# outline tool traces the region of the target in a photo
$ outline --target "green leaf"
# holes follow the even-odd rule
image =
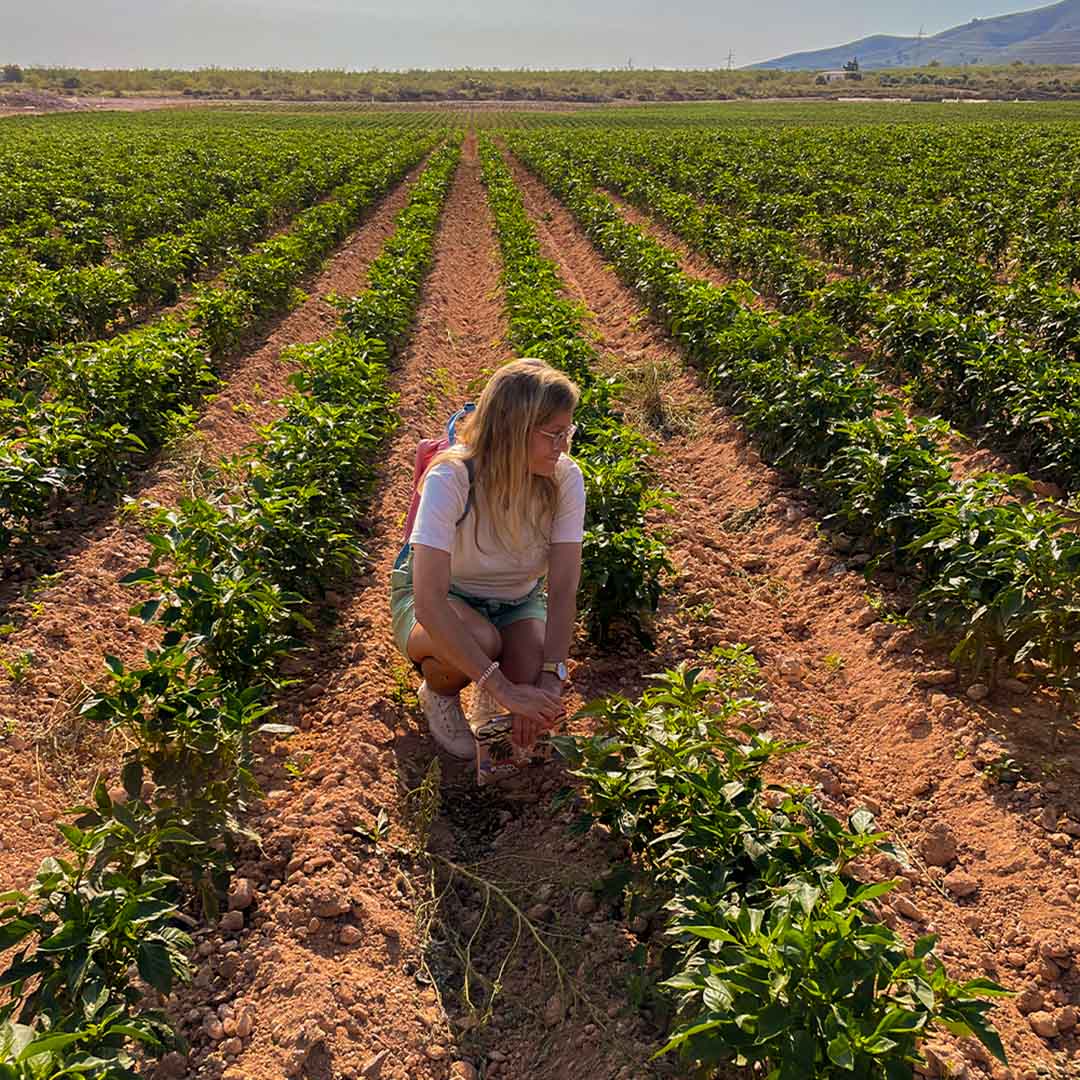
[[[158,841],[162,844],[175,844],[191,846],[199,845],[204,842],[191,833],[177,826],[169,826],[160,830],[158,834]]]
[[[143,622],[147,623],[151,622],[163,603],[162,598],[157,598],[148,600],[137,606],[132,610],[132,614],[137,615]]]
[[[124,789],[130,799],[138,799],[141,795],[144,774],[141,762],[135,757],[126,762],[121,772],[121,778]]]
[[[680,1047],[688,1040],[699,1034],[721,1027],[726,1021],[712,1020],[679,1032],[666,1044],[654,1053],[650,1058],[653,1060]]]
[[[153,1048],[159,1048],[163,1045],[161,1039],[150,1030],[141,1026],[123,1024],[114,1024],[110,1026],[110,1033],[123,1035]]]
[[[680,932],[687,932],[703,939],[738,944],[738,939],[727,931],[717,927],[701,925],[691,925],[678,927]]]
[[[107,813],[113,809],[113,803],[108,788],[103,778],[99,778],[94,787],[93,794],[95,804],[98,810],[103,813]]]
[[[977,977],[963,983],[960,988],[963,993],[991,997],[999,997],[1013,996],[1015,992],[990,979],[983,977]]]
[[[86,1033],[81,1031],[69,1033],[48,1034],[37,1037],[24,1048],[16,1060],[22,1062],[42,1054],[51,1053],[77,1042],[86,1037]]]
[[[883,1056],[898,1046],[898,1042],[883,1036],[873,1036],[861,1043],[861,1050],[866,1053],[876,1056]]]
[[[3,952],[17,944],[35,931],[35,925],[21,918],[17,918],[0,926],[0,952]]]
[[[906,1009],[897,1006],[890,1009],[878,1024],[873,1034],[877,1036],[886,1034],[890,1032],[904,1032],[913,1033],[921,1030],[924,1024],[924,1019]]]
[[[163,994],[171,993],[173,978],[173,972],[168,948],[165,943],[158,939],[153,938],[142,941],[138,946],[137,963],[140,976],[149,984]]]
[[[764,1008],[758,1017],[757,1034],[758,1041],[770,1040],[783,1031],[791,1024],[792,1016],[790,1009],[784,1005],[777,1002]]]
[[[919,938],[913,948],[913,954],[915,958],[921,960],[930,954],[936,944],[938,939],[937,935],[929,934]]]
[[[896,888],[899,883],[894,880],[889,880],[866,885],[861,887],[857,890],[852,898],[854,903],[860,903],[875,899],[892,891]]]
[[[72,848],[78,850],[82,846],[86,834],[79,827],[66,823],[59,823],[57,826],[58,831],[62,834]]]
[[[148,567],[143,567],[126,575],[120,579],[120,583],[124,585],[130,585],[144,582],[155,581],[159,578],[156,571]]]
[[[827,1050],[829,1058],[838,1067],[847,1071],[854,1071],[855,1061],[853,1049],[847,1035],[838,1035],[829,1042]]]
[[[145,900],[138,903],[131,915],[130,920],[131,926],[140,926],[150,922],[160,921],[165,916],[171,915],[176,909],[175,905],[166,901]]]
[[[800,881],[796,886],[794,890],[794,896],[806,915],[810,915],[814,908],[821,894],[820,889],[812,886],[807,881]]]
[[[45,952],[60,952],[85,943],[89,940],[88,929],[72,921],[66,921],[57,932],[38,945],[38,951]]]

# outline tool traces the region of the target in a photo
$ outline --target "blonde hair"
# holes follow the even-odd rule
[[[529,443],[533,430],[560,412],[572,412],[578,403],[579,389],[568,377],[539,359],[525,358],[506,363],[489,380],[478,401],[476,410],[457,425],[455,445],[435,457],[428,468],[446,460],[473,461],[474,529],[478,529],[480,513],[485,514],[495,541],[506,550],[518,550],[525,546],[528,534],[549,536],[558,500],[558,486],[553,477],[531,474],[529,467]]]

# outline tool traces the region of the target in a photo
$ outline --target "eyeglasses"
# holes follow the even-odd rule
[[[554,447],[558,447],[560,444],[568,446],[571,440],[578,429],[576,424],[572,424],[566,428],[555,432],[550,432],[539,428],[535,429],[538,433],[543,435],[551,440]]]

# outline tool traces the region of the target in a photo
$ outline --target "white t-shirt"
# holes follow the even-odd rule
[[[429,470],[423,484],[419,506],[410,542],[449,552],[451,556],[451,584],[461,592],[488,599],[517,600],[527,596],[548,570],[549,546],[542,536],[537,536],[521,551],[508,551],[497,542],[482,513],[476,530],[476,496],[467,517],[458,525],[466,506],[469,488],[468,472],[462,460],[447,460]],[[584,480],[579,466],[564,453],[557,462],[555,475],[559,495],[549,543],[578,543],[582,542],[585,507]]]

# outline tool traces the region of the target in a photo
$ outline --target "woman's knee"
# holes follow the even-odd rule
[[[480,630],[478,641],[480,646],[490,659],[497,659],[503,651],[503,641],[502,636],[497,628],[485,620],[485,626]]]
[[[469,626],[469,630],[479,646],[491,660],[497,659],[503,651],[503,640],[500,632],[493,624],[479,615],[477,620]]]

